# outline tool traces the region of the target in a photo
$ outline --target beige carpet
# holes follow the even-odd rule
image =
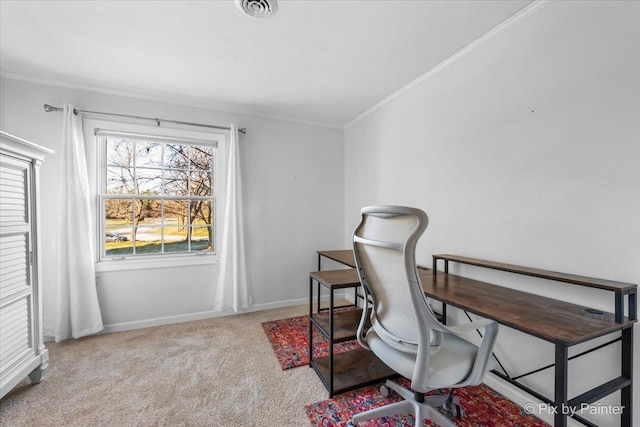
[[[299,426],[310,425],[303,410],[305,405],[328,398],[328,393],[313,370],[306,366],[282,371],[261,327],[261,322],[306,314],[307,305],[103,335],[82,339],[48,344],[50,363],[46,380],[32,387],[27,379],[0,401],[0,426],[249,426]]]

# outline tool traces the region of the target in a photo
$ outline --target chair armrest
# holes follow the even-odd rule
[[[369,301],[369,297],[365,289],[364,294],[362,312],[361,318],[357,330],[356,337],[358,342],[363,348],[367,350],[371,350],[366,341],[366,337],[365,333],[366,323],[368,319],[368,312],[369,304],[373,303]]]
[[[493,350],[499,327],[498,323],[493,320],[485,318],[459,325],[450,326],[441,324],[437,326],[440,331],[457,335],[476,330],[483,329],[482,340],[478,348],[472,369],[468,376],[460,383],[455,386],[457,387],[481,384],[489,368],[492,356]]]
[[[484,332],[481,343],[478,350],[471,373],[464,382],[465,385],[476,385],[482,382],[488,370],[498,332],[499,326],[494,320],[482,320],[480,321],[470,323],[473,324],[484,323]]]

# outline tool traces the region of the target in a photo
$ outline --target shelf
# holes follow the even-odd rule
[[[329,391],[331,396],[351,390],[377,383],[386,379],[399,376],[375,356],[373,352],[363,349],[357,349],[347,352],[333,355],[333,389],[332,391],[329,383],[330,373],[329,357],[325,357],[314,359],[311,364]]]
[[[310,272],[310,282],[309,317],[311,330],[315,327],[333,344],[355,339],[359,322],[362,315],[362,308],[336,310],[334,298],[334,291],[338,289],[357,288],[361,285],[356,269],[341,269]],[[384,365],[372,352],[362,349],[349,351],[345,353],[334,354],[333,346],[329,345],[330,356],[311,360],[310,364],[314,369],[329,392],[330,398],[338,393],[364,386],[396,374]],[[320,292],[322,286],[330,292],[329,307],[320,308]],[[318,313],[313,313],[313,282],[317,282],[318,294]],[[310,351],[312,355],[313,343],[313,333],[311,332]],[[333,316],[333,325],[331,325],[331,316]]]
[[[584,276],[569,274],[546,270],[496,262],[446,254],[433,255],[434,262],[440,259],[447,261],[492,269],[555,281],[612,291],[616,291],[631,292],[638,288],[636,284],[608,280]]]
[[[356,333],[359,322],[362,315],[362,309],[352,309],[354,310],[334,311],[334,343],[351,340],[356,338]],[[316,314],[311,317],[313,321],[321,332],[330,339],[330,325],[329,312],[324,312],[321,314]]]
[[[346,304],[346,303],[342,305],[334,305],[333,309],[336,310],[344,309],[349,308],[353,308],[357,307],[357,305],[353,303]],[[327,304],[321,303],[320,307],[318,308],[320,312],[325,312],[329,310],[330,309],[329,304]],[[356,298],[363,298],[359,295],[356,295]]]
[[[312,272],[310,273],[310,277],[329,289],[338,289],[356,287],[360,286],[360,281],[356,269],[342,269],[340,270],[328,270]]]

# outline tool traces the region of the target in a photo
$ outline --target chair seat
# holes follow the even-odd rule
[[[421,392],[426,392],[433,389],[448,388],[465,380],[471,372],[478,350],[477,346],[461,338],[451,334],[444,334],[442,343],[438,350],[431,355],[429,366],[429,389],[414,391]],[[391,346],[381,339],[374,329],[370,328],[366,335],[367,343],[380,360],[395,371],[406,378],[412,379],[416,363],[416,354],[401,351]],[[495,359],[491,357],[489,369],[493,369],[495,365]]]

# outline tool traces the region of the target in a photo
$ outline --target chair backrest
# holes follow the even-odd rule
[[[427,345],[431,330],[438,329],[440,325],[428,304],[422,289],[416,267],[415,252],[417,241],[428,226],[428,215],[420,209],[398,206],[371,206],[361,209],[362,218],[353,235],[353,247],[355,260],[363,287],[372,304],[371,322],[379,336],[389,344],[402,350],[410,350],[404,343],[416,345],[425,340]]]

